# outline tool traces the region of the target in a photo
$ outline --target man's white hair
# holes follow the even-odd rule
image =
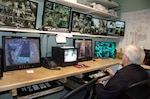
[[[141,64],[143,61],[145,57],[145,53],[143,49],[135,45],[131,45],[133,44],[129,45],[125,48],[124,53],[127,57],[128,55],[129,60],[131,64],[137,64],[141,65]]]

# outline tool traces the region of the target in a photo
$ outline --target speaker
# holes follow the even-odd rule
[[[3,52],[2,48],[0,48],[0,78],[3,77],[3,56],[2,58],[3,54],[2,56]]]

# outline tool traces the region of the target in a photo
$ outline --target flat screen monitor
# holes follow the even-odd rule
[[[3,38],[3,46],[4,54],[3,56],[4,71],[6,71],[20,69],[24,69],[33,67],[37,67],[41,66],[40,63],[40,56],[41,58],[40,49],[40,38],[38,37],[18,37],[10,36],[12,37],[5,36],[1,37]]]
[[[59,65],[61,66],[65,66],[76,65],[78,61],[78,55],[77,48],[71,47],[52,47],[52,57],[55,62]]]
[[[125,22],[123,21],[114,21],[110,20],[112,21],[109,20],[107,23],[107,31],[108,35],[119,36],[124,36],[125,30]]]
[[[32,28],[32,29],[36,28],[36,23],[37,13],[38,3],[28,0],[1,0],[0,3],[0,25],[4,27],[7,27],[11,28],[9,27],[25,28]]]
[[[72,11],[72,31],[75,32],[86,33],[90,34],[91,32],[91,28],[90,30],[91,26],[92,16],[87,14],[79,13],[81,12]]]
[[[69,26],[70,22],[71,10],[72,12],[71,7],[64,5],[49,1],[50,0],[45,0],[44,10],[43,15],[43,26],[45,30],[50,31],[54,31],[58,32],[56,31],[65,32],[70,32],[70,24]]]
[[[116,43],[114,42],[109,42],[99,41],[95,41],[94,50],[95,57],[100,58],[115,58],[116,50],[115,52],[116,48]]]
[[[73,39],[73,43],[74,47],[78,48],[78,60],[81,61],[91,60],[92,58],[92,39]]]
[[[97,18],[92,17],[91,30],[91,34],[96,35],[107,35],[107,20],[105,20]]]

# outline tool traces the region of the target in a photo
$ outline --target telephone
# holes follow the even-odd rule
[[[41,59],[43,67],[47,68],[48,69],[58,69],[59,70],[61,68],[55,68],[58,66],[55,62],[50,59],[46,57],[45,57]]]

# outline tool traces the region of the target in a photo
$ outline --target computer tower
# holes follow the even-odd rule
[[[3,77],[3,59],[2,61],[3,57],[2,56],[3,52],[1,47],[0,50],[0,78]]]

